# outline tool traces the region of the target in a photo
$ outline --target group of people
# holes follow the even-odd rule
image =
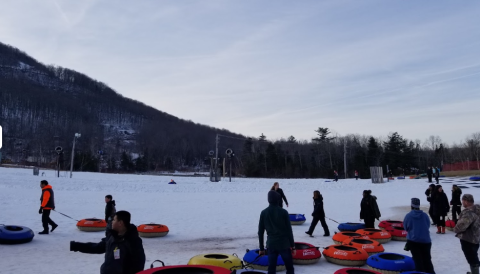
[[[432,181],[432,177],[435,177],[436,183],[439,184],[440,170],[438,167],[435,167],[429,166],[426,173],[428,178],[428,182],[431,183]]]
[[[462,204],[460,198],[462,191],[455,183],[452,187],[452,198],[449,203],[446,193],[445,194],[441,185],[430,184],[428,188],[425,192],[425,194],[427,197],[427,201],[430,203],[429,214],[432,220],[432,225],[437,226],[437,234],[445,234],[445,224],[447,215],[450,210],[450,206],[452,206],[452,217],[454,222],[457,223],[458,219],[456,214],[460,214]]]

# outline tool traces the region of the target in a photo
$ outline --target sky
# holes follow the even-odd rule
[[[480,131],[480,15],[480,1],[395,1],[350,0],[313,1],[210,0],[206,1],[144,0],[134,1],[78,0],[3,0],[0,5],[0,41],[18,48],[43,63],[70,68],[105,83],[122,95],[139,101],[180,118],[250,136],[264,135],[273,140],[292,135],[297,139],[310,140],[318,127],[326,127],[340,135],[353,134],[384,136],[396,131],[410,140],[426,140],[430,135],[440,136],[445,143],[461,142],[470,134]]]

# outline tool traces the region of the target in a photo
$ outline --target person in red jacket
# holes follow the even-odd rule
[[[39,214],[42,214],[42,222],[44,230],[38,234],[49,234],[49,225],[53,226],[52,227],[50,232],[54,231],[58,225],[50,219],[50,213],[52,209],[55,209],[54,197],[54,193],[52,188],[45,179],[40,182],[40,186],[42,190],[42,194],[40,199],[41,205],[39,210]]]

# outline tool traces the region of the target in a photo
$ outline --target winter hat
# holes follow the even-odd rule
[[[474,200],[473,195],[469,194],[464,194],[462,198],[462,200],[469,201],[467,202],[474,203]]]
[[[420,200],[417,198],[412,198],[411,201],[411,207],[416,208],[414,209],[419,209],[420,207]]]
[[[268,200],[269,204],[279,204],[280,202],[280,194],[275,191],[269,191],[268,194]]]
[[[430,184],[429,187],[435,188],[435,184]]]

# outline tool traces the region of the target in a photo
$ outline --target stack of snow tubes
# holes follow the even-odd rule
[[[304,223],[305,223],[306,219],[304,214],[289,214],[291,224],[294,225],[300,225]]]
[[[368,257],[367,264],[370,269],[380,272],[384,274],[394,274],[403,273],[407,271],[411,271],[415,270],[415,264],[412,258],[408,256],[403,255],[394,253],[381,253]]]
[[[30,242],[34,238],[34,234],[32,230],[30,228],[21,226],[13,225],[0,225],[0,244],[18,244]]]
[[[249,250],[247,249],[245,254],[243,258],[246,267],[251,267],[256,270],[268,270],[268,255],[259,255],[259,249]],[[276,271],[281,271],[285,270],[285,264],[281,256],[278,256],[277,261]]]
[[[364,269],[358,268],[343,268],[338,270],[333,274],[383,274],[381,273],[376,271]]]
[[[341,231],[350,231],[355,232],[356,230],[365,228],[365,224],[363,223],[352,223],[348,222],[346,223],[342,223],[338,225],[338,230]]]

